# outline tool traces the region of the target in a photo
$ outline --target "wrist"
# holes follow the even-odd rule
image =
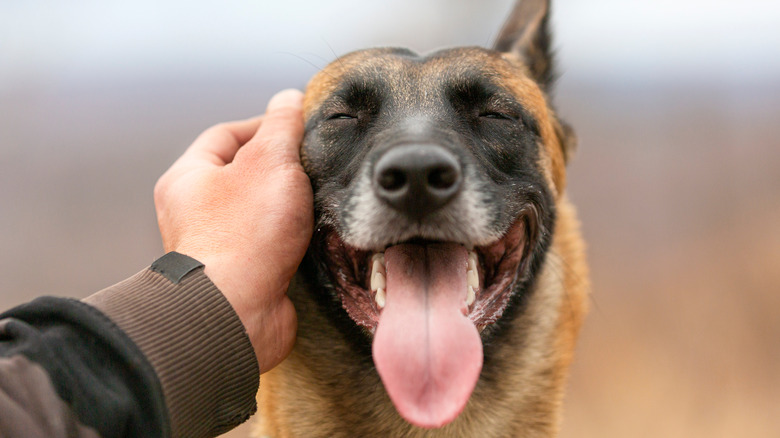
[[[256,354],[261,373],[270,370],[288,355],[294,342],[297,323],[294,307],[286,294],[287,284],[277,284],[279,276],[261,272],[259,264],[248,258],[221,256],[204,258],[204,273],[221,292],[233,309],[244,327]]]

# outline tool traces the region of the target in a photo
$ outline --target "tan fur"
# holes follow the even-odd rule
[[[551,248],[526,307],[515,319],[502,343],[492,349],[491,366],[501,377],[500,382],[480,379],[464,412],[451,424],[436,430],[419,429],[405,422],[395,411],[373,366],[351,350],[340,332],[331,325],[317,307],[296,292],[307,286],[302,278],[295,277],[289,293],[300,316],[299,333],[307,333],[307,337],[299,337],[293,352],[280,366],[262,376],[258,401],[260,412],[256,435],[278,438],[307,437],[551,437],[557,432],[564,383],[579,329],[586,311],[589,286],[588,272],[576,214],[565,194],[565,153],[559,133],[560,128],[544,94],[535,83],[524,74],[521,62],[511,55],[489,56],[482,52],[464,49],[463,56],[480,57],[479,62],[487,62],[539,121],[543,145],[542,164],[556,199],[557,221]],[[339,84],[339,77],[352,68],[361,68],[373,61],[363,53],[342,58],[317,75],[306,90],[305,111],[308,118]]]

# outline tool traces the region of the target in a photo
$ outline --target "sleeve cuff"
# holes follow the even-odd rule
[[[100,310],[116,323],[136,344],[153,366],[162,386],[172,430],[174,436],[211,436],[223,433],[248,419],[257,409],[255,397],[259,383],[259,369],[252,345],[239,318],[227,300],[203,272],[203,265],[191,258],[177,253],[169,253],[156,261],[151,267],[120,283],[89,297],[83,301]]]

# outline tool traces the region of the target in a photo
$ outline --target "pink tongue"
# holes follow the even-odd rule
[[[464,408],[477,382],[482,366],[482,344],[476,326],[464,315],[467,284],[466,277],[468,254],[465,248],[456,244],[431,244],[425,245],[403,244],[386,249],[385,256],[387,285],[385,306],[381,313],[373,344],[373,358],[379,374],[391,399],[401,416],[414,425],[427,428],[437,428],[452,422]]]

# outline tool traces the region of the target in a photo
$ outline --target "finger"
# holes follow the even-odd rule
[[[279,164],[284,163],[300,163],[300,148],[303,137],[303,112],[302,107],[303,95],[299,90],[289,89],[276,94],[269,103],[262,125],[252,139],[249,140],[236,156],[235,161],[244,160],[251,163],[259,162]]]
[[[204,131],[185,152],[180,161],[190,164],[209,164],[222,166],[233,161],[236,153],[242,146],[254,136],[261,124],[264,116],[258,116],[249,119],[218,124]]]

